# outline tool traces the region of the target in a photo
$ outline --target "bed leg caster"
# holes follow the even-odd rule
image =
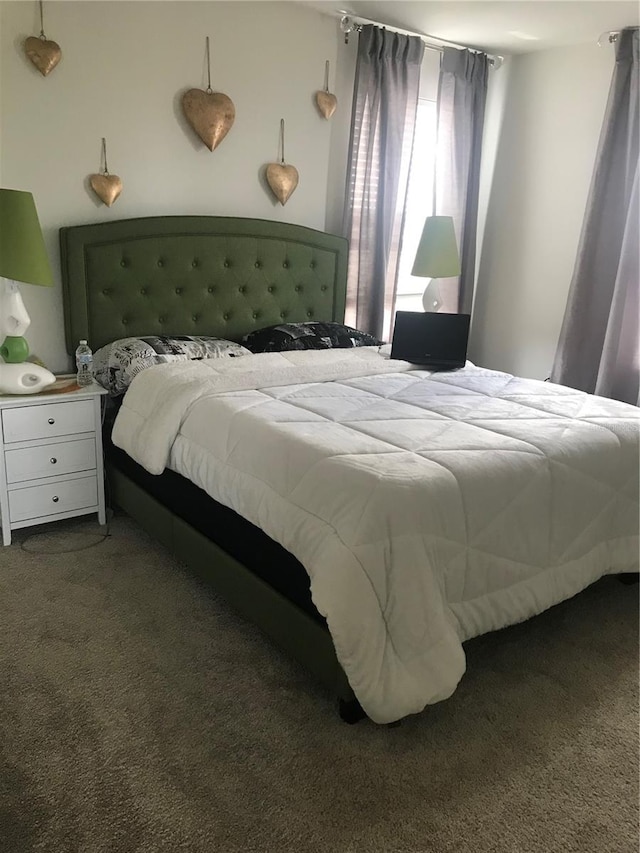
[[[640,574],[636,573],[622,573],[617,575],[618,580],[622,583],[626,585],[630,585],[639,583],[640,578]]]
[[[339,699],[338,707],[340,718],[348,724],[352,725],[367,717],[359,702],[355,699],[351,700]]]

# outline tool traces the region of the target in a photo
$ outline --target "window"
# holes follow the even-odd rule
[[[433,188],[436,142],[437,113],[435,100],[420,98],[418,104],[412,158],[410,168],[403,234],[396,293],[395,310],[423,311],[422,296],[429,279],[411,275],[411,270],[426,217],[433,213]]]

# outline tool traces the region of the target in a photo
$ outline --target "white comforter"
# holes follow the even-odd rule
[[[432,373],[362,348],[249,356],[242,358],[158,366],[137,375],[126,395],[113,431],[113,441],[154,474],[170,466],[262,529],[302,561],[310,576],[313,602],[327,620],[340,661],[363,708],[376,722],[389,722],[450,696],[465,671],[462,640],[527,618],[578,592],[604,574],[638,570],[638,409],[554,385],[469,366],[456,372]]]

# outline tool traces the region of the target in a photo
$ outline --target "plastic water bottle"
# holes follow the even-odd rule
[[[93,354],[86,340],[80,340],[79,345],[76,351],[75,355],[77,371],[77,384],[81,387],[90,386],[93,382]]]

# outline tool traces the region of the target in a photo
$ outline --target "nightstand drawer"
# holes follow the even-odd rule
[[[97,506],[98,502],[97,477],[94,475],[89,477],[57,482],[49,485],[42,485],[13,490],[9,494],[9,514],[11,523],[62,513],[66,513],[88,507]]]
[[[95,470],[96,464],[95,439],[91,438],[7,451],[5,455],[7,483],[12,484],[30,480],[56,476],[77,472]]]
[[[6,443],[90,432],[95,431],[94,408],[92,399],[10,408],[2,410],[2,419],[4,439]]]

